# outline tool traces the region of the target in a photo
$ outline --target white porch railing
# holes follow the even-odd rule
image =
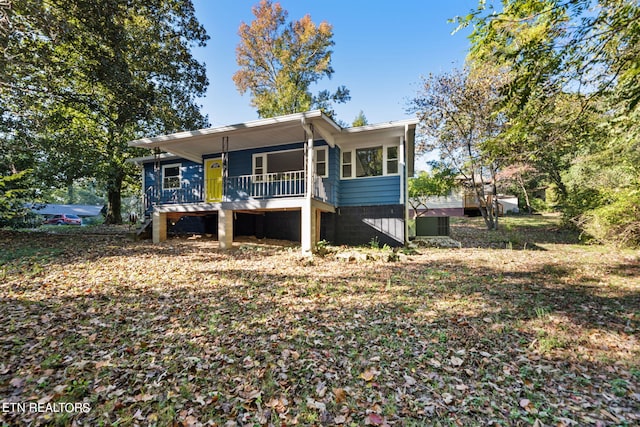
[[[288,197],[303,196],[305,195],[306,184],[304,171],[290,171],[286,172],[271,173],[260,175],[246,175],[227,178],[225,188],[225,198],[235,199],[258,198]]]
[[[306,195],[306,171],[289,171],[287,172],[271,173],[260,175],[246,175],[223,178],[218,177],[207,180],[182,181],[180,189],[166,190],[161,190],[153,186],[147,188],[144,195],[145,211],[149,212],[155,205],[203,202],[212,197],[217,201],[235,201],[253,199],[263,199],[285,197],[302,197]],[[312,196],[316,199],[335,204],[337,197],[335,186],[328,180],[315,176],[313,182],[313,189]]]

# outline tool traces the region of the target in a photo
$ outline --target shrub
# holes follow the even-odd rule
[[[617,193],[612,201],[604,205],[588,211],[578,217],[578,224],[582,230],[600,242],[619,246],[630,247],[640,247],[640,190],[634,189],[627,189]]]

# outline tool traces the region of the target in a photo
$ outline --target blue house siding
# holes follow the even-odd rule
[[[301,141],[300,143],[289,144],[262,148],[258,149],[253,149],[233,151],[233,145],[231,144],[227,162],[228,170],[227,175],[231,177],[236,176],[252,175],[253,155],[256,154],[297,149],[302,149],[304,145]],[[220,154],[204,155],[203,159],[220,157]]]
[[[144,164],[144,174],[145,178],[144,187],[147,188],[151,186],[156,186],[156,179],[162,180],[162,166],[166,165],[179,164],[181,165],[181,179],[183,184],[193,185],[194,183],[202,181],[203,177],[203,170],[202,165],[185,159],[173,159],[171,160],[165,160],[159,163],[159,171],[156,171],[152,162]],[[158,188],[161,188],[161,184],[158,180]]]
[[[339,184],[339,201],[338,206],[362,206],[393,205],[398,204],[400,199],[400,176],[383,176],[381,177],[372,177],[341,180]]]
[[[328,197],[327,201],[341,207],[373,206],[396,205],[400,200],[400,177],[396,175],[392,176],[368,177],[364,178],[340,179],[340,168],[341,150],[337,147],[329,147],[325,141],[320,140],[313,143],[317,147],[328,147],[328,178],[323,178],[324,194]],[[157,171],[154,167],[154,162],[144,163],[144,183],[145,193],[150,202],[157,204],[203,202],[204,169],[203,165],[186,159],[168,159],[161,162]],[[304,149],[304,142],[295,143],[249,150],[229,151],[228,156],[228,167],[227,176],[234,177],[252,175],[253,154],[300,149]],[[172,190],[161,190],[162,184],[158,179],[162,180],[162,165],[181,164],[181,188]],[[210,158],[218,158],[220,154],[203,155],[203,160]],[[232,199],[244,199],[240,197],[235,197],[232,191],[227,195]]]
[[[328,164],[328,178],[322,178],[326,193],[329,198],[328,203],[336,204],[339,199],[340,189],[340,151],[338,147],[328,147],[328,154],[327,158]],[[317,146],[326,146],[327,144],[323,142]]]
[[[177,201],[202,202],[202,188],[204,181],[204,173],[202,165],[186,159],[172,159],[161,161],[157,170],[152,162],[144,164],[144,193],[147,200],[147,205],[154,204],[176,203]],[[181,182],[181,189],[162,190],[162,167],[165,165],[173,165],[180,164]],[[146,210],[149,210],[150,206],[146,206]]]

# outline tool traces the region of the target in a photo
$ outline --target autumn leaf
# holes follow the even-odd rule
[[[347,397],[346,391],[342,388],[334,388],[333,391],[334,397],[335,395],[335,401],[337,405],[346,401],[346,395]]]
[[[16,377],[10,381],[10,385],[16,388],[20,388],[21,387],[25,384],[25,380],[24,378]]]
[[[445,404],[449,405],[450,404],[454,401],[454,397],[452,394],[448,393],[443,393],[442,396],[441,396]]]
[[[369,413],[365,419],[365,425],[368,425],[381,426],[385,424],[385,421],[383,417],[378,414],[374,413]]]
[[[456,356],[452,356],[450,359],[450,362],[452,366],[457,367],[461,366],[463,364],[463,360],[460,358]]]
[[[375,369],[374,367],[371,367],[367,369],[360,375],[360,379],[361,378],[368,382],[372,381],[380,372]]]
[[[416,385],[417,381],[412,377],[408,375],[405,374],[404,376],[405,384],[410,387]]]
[[[134,397],[135,400],[140,402],[147,402],[152,400],[155,399],[156,396],[151,394],[139,394]]]
[[[435,359],[431,359],[428,361],[429,365],[430,365],[436,368],[440,368],[442,366],[440,361],[439,361]]]
[[[347,419],[345,415],[337,415],[334,419],[334,423],[337,424],[342,424],[346,423]]]
[[[273,398],[268,402],[267,402],[265,406],[274,410],[279,414],[281,414],[287,411],[287,407],[289,403],[286,397],[282,396],[278,398]]]
[[[95,368],[97,369],[101,369],[101,368],[113,366],[110,361],[106,360],[104,361],[99,361],[95,363]]]

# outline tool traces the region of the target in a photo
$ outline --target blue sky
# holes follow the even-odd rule
[[[351,92],[351,102],[336,105],[337,119],[350,124],[362,109],[370,124],[409,118],[405,110],[408,99],[416,94],[421,75],[436,74],[463,65],[468,47],[467,31],[452,35],[455,25],[446,21],[458,15],[466,15],[477,4],[477,0],[403,0],[379,2],[352,0],[283,0],[279,2],[288,13],[289,20],[298,19],[308,13],[316,24],[324,20],[333,25],[335,46],[333,48],[332,65],[335,71],[331,79],[324,79],[313,91],[324,89],[334,90],[342,84]],[[210,85],[206,97],[201,102],[212,126],[240,123],[258,118],[254,108],[250,106],[250,94],[240,95],[231,77],[238,69],[235,58],[235,49],[239,40],[237,30],[242,21],[249,23],[254,19],[251,9],[260,0],[194,0],[197,16],[211,37],[207,47],[194,50],[195,57],[206,63]]]

